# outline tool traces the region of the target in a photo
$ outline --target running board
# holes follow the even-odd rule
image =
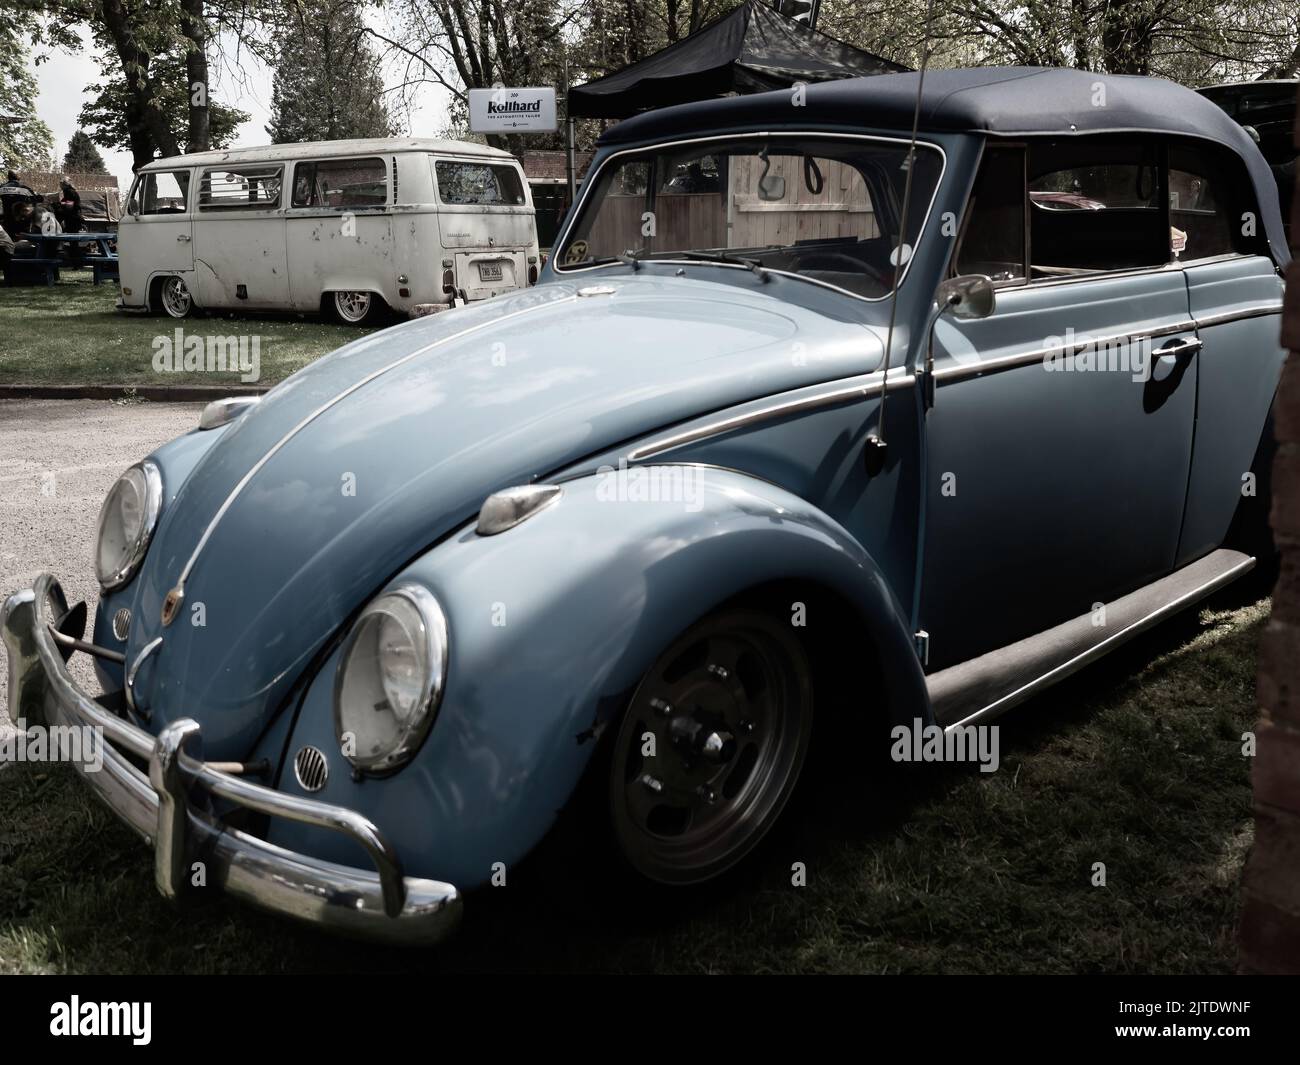
[[[946,729],[990,720],[1091,663],[1165,619],[1204,598],[1254,568],[1255,558],[1236,551],[1222,548],[1172,574],[1105,605],[1105,625],[1095,625],[1093,611],[1025,639],[932,674],[926,679],[935,721]]]

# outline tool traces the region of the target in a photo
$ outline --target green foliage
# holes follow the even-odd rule
[[[36,116],[38,86],[28,66],[27,36],[30,29],[28,16],[19,14],[0,19],[0,162],[5,168],[49,170],[55,148],[53,135],[48,125]]]
[[[384,87],[379,61],[365,33],[362,6],[352,0],[315,0],[294,10],[277,37],[277,54],[272,94],[272,115],[266,130],[275,143],[390,136],[398,132],[384,101]]]
[[[88,134],[79,128],[70,139],[67,152],[64,157],[62,169],[67,172],[94,173],[98,174],[107,173],[104,161]]]
[[[78,121],[93,143],[112,150],[128,151],[132,149],[128,119],[130,94],[117,58],[107,53],[100,53],[101,79],[98,84],[87,87],[87,92],[95,94],[81,109]],[[183,58],[175,52],[166,52],[155,57],[150,67],[154,73],[158,106],[178,143],[184,144],[186,139],[188,96]],[[246,112],[220,104],[209,95],[211,148],[228,147],[240,127],[252,117]]]

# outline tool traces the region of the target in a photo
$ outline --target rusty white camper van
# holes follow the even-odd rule
[[[123,308],[185,317],[195,310],[262,309],[324,313],[350,325],[373,321],[387,310],[401,314],[418,313],[491,297],[532,284],[540,267],[533,204],[520,164],[508,153],[472,143],[424,139],[363,139],[223,150],[160,159],[140,168],[118,228]]]

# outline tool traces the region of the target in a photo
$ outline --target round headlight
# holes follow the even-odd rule
[[[364,608],[344,644],[334,687],[335,728],[342,752],[357,769],[376,773],[392,770],[405,763],[420,746],[436,714],[444,686],[448,651],[446,618],[433,595],[420,585],[408,584],[381,595]]]
[[[99,513],[95,565],[97,579],[104,590],[110,590],[130,581],[143,561],[162,506],[162,482],[160,470],[152,461],[145,461],[130,468],[121,476],[107,495]]]

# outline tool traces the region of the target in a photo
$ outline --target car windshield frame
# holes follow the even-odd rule
[[[810,142],[847,141],[881,145],[906,151],[914,143],[910,137],[873,133],[857,133],[811,129],[741,131],[659,141],[623,148],[608,155],[585,177],[576,205],[555,243],[550,265],[558,278],[616,266],[659,264],[713,266],[725,269],[753,271],[753,266],[746,262],[726,262],[721,259],[727,255],[738,260],[745,255],[745,247],[714,249],[689,249],[693,252],[719,252],[719,258],[689,257],[680,250],[676,259],[670,251],[645,257],[624,255],[570,265],[563,264],[562,254],[570,245],[578,226],[598,203],[594,198],[609,168],[619,166],[629,157],[652,157],[667,150],[716,143],[754,142],[756,147],[774,140],[804,140]],[[918,136],[915,142],[916,152],[931,151],[937,155],[938,167],[917,231],[910,242],[912,251],[898,276],[897,289],[901,291],[924,239],[947,172],[948,158],[943,144]],[[814,276],[763,264],[757,272],[796,279],[837,292],[866,303],[880,303],[892,297],[894,286],[879,295],[866,295]]]

